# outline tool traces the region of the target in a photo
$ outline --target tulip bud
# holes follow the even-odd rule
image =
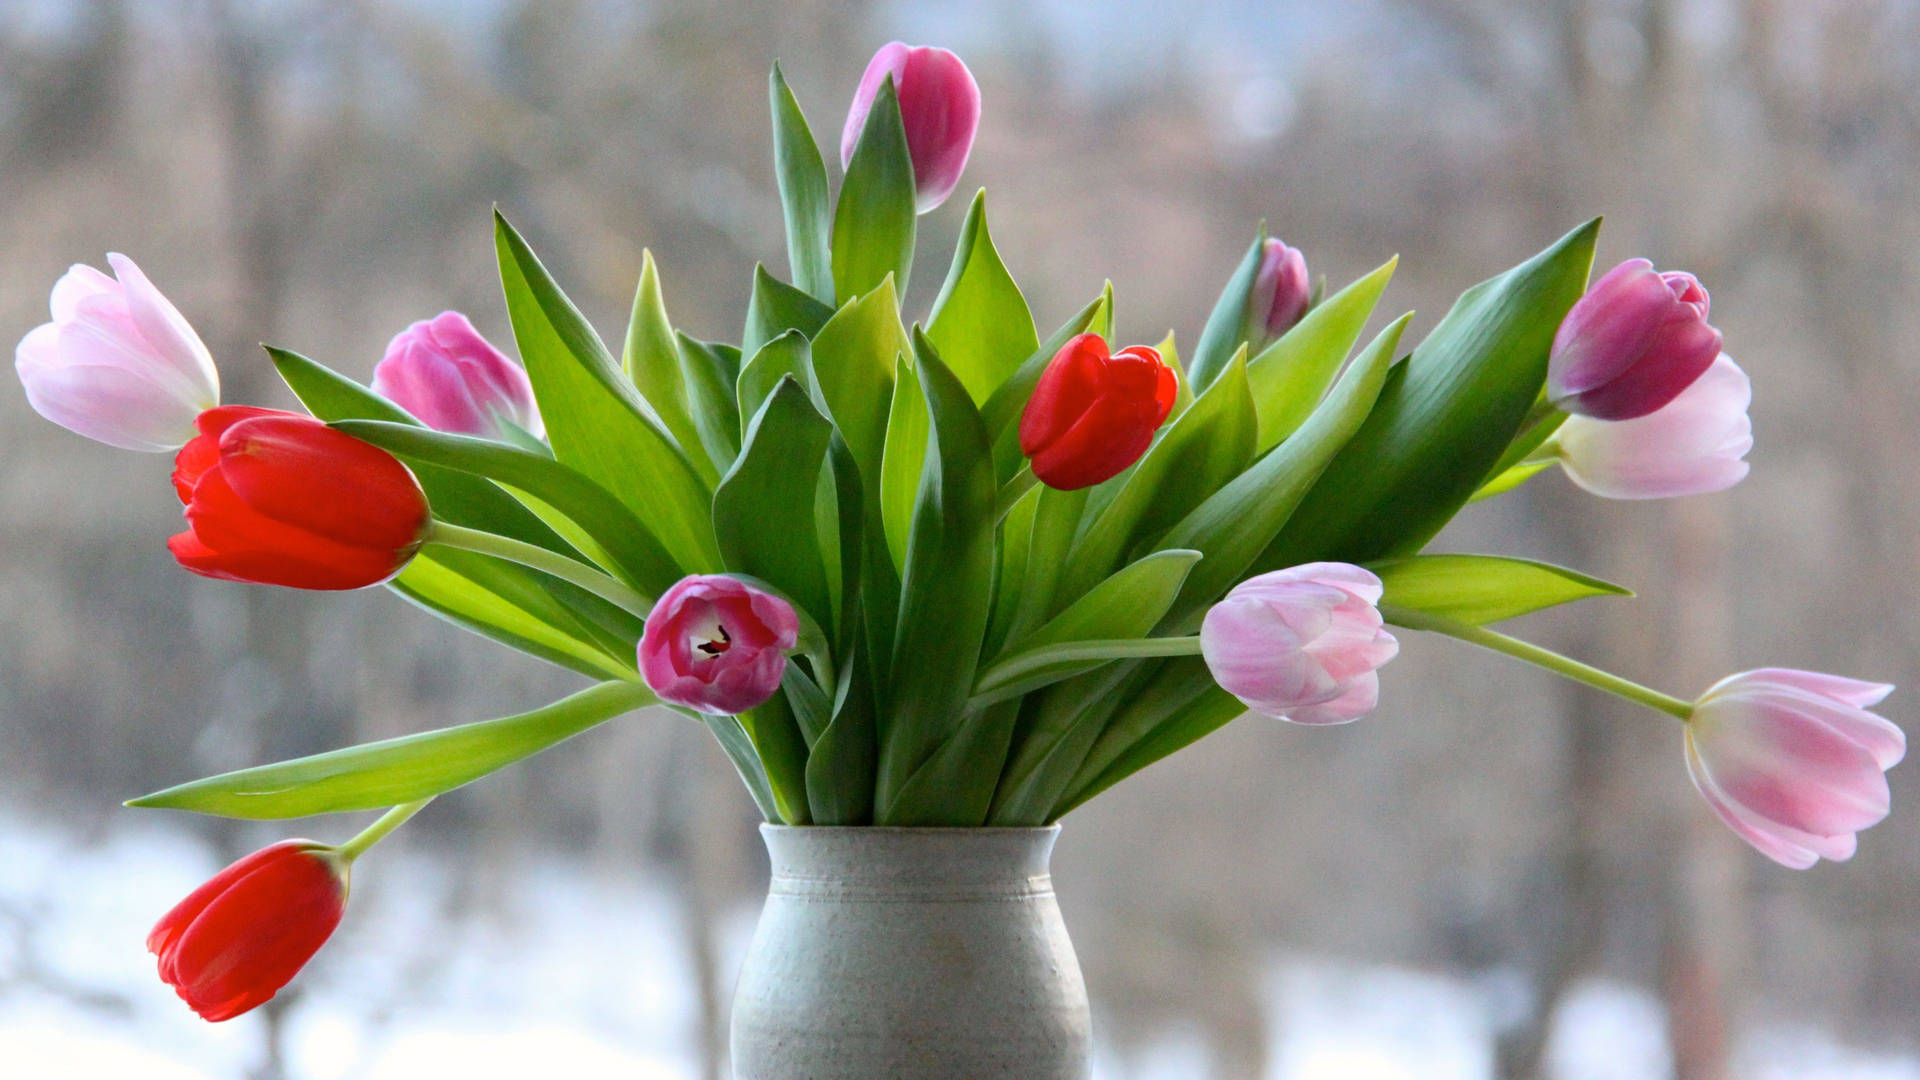
[[[1884,772],[1904,757],[1905,735],[1896,725],[1866,709],[1884,699],[1894,687],[1794,669],[1761,669],[1728,676],[1701,696],[1685,726],[1686,763],[1695,786],[1726,825],[1768,858],[1792,868],[1805,869],[1822,857],[1838,861],[1850,858],[1856,850],[1858,832],[1883,820],[1889,811],[1890,795]]]
[[[852,102],[843,131],[841,155],[843,169],[849,165],[884,77],[892,76],[914,172],[917,212],[924,214],[942,204],[954,190],[966,165],[976,134],[980,110],[980,90],[966,65],[951,51],[935,47],[914,47],[895,41],[878,50],[868,64]]]
[[[779,688],[787,662],[785,653],[797,644],[799,619],[790,604],[781,597],[726,575],[694,575],[681,579],[660,598],[647,617],[638,652],[640,670],[647,684],[662,701],[717,715],[738,714],[766,702]]]
[[[167,546],[185,568],[208,577],[319,590],[355,589],[383,583],[402,571],[423,543],[432,522],[427,501],[414,475],[391,454],[341,433],[308,416],[250,407],[227,407],[206,411],[197,421],[201,434],[180,450],[173,477],[190,529],[171,538]]]
[[[1376,606],[1384,590],[1377,575],[1345,563],[1313,563],[1259,575],[1239,584],[1207,612],[1200,633],[1202,654],[1215,681],[1256,713],[1301,724],[1336,724],[1354,721],[1375,709],[1379,694],[1378,669],[1397,654],[1398,642],[1385,628]]]
[[[1098,334],[1084,333],[1068,341],[1048,364],[1023,412],[1018,432],[1022,452],[1031,459],[1032,472],[1044,483],[1059,490],[1073,490],[1099,484],[1129,467],[1149,449],[1155,432],[1171,412],[1177,391],[1177,378],[1153,348],[1135,345],[1110,356],[1107,343]]]
[[[1722,354],[1700,378],[1660,410],[1634,420],[1610,421],[1581,416],[1569,417],[1555,434],[1552,445],[1566,474],[1577,484],[1598,496],[1620,499],[1665,498],[1723,490],[1737,484],[1750,470],[1744,457],[1754,444],[1747,410],[1751,400],[1751,381],[1730,357]]]
[[[1606,274],[1573,306],[1558,329],[1551,350],[1546,388],[1549,399],[1561,410],[1605,420],[1626,420],[1646,415],[1665,406],[1706,371],[1720,353],[1721,333],[1707,322],[1710,301],[1707,292],[1692,275],[1682,272],[1657,273],[1648,259],[1630,259]]]
[[[1303,254],[1276,237],[1264,240],[1260,261],[1248,297],[1247,321],[1244,336],[1252,345],[1249,352],[1256,352],[1281,336],[1304,316],[1311,302],[1312,288]]]
[[[148,936],[147,947],[158,959],[159,976],[203,1019],[218,1022],[238,1016],[268,1001],[299,972],[336,929],[344,911],[349,883],[348,862],[333,848],[310,841],[287,840],[253,853],[225,868],[162,917]]]
[[[482,337],[463,313],[447,310],[434,318],[413,323],[390,341],[384,357],[375,370],[372,389],[436,430],[492,438],[505,434],[504,420],[537,436],[544,431],[526,372]]]
[[[16,348],[16,370],[31,406],[44,417],[79,434],[122,449],[162,452],[179,447],[192,437],[195,416],[219,403],[219,381],[210,353],[190,325],[129,258],[113,252],[107,256],[118,280],[86,265],[75,265],[55,284],[50,301],[52,320],[28,333]]]

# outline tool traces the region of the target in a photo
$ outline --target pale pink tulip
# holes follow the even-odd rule
[[[1662,409],[1641,418],[1611,422],[1582,416],[1568,417],[1550,443],[1569,477],[1583,488],[1604,498],[1648,499],[1707,493],[1732,487],[1747,475],[1750,466],[1743,459],[1754,444],[1747,410],[1751,400],[1751,381],[1732,359],[1722,354],[1700,378]]]
[[[1377,669],[1398,653],[1397,640],[1385,630],[1376,606],[1383,592],[1380,580],[1371,572],[1350,564],[1324,562],[1307,564],[1256,576],[1240,584],[1206,613],[1200,633],[1202,654],[1216,682],[1257,713],[1302,724],[1334,724],[1354,721],[1372,711],[1380,695]]]
[[[219,380],[211,355],[191,326],[127,256],[111,252],[107,258],[118,279],[85,265],[75,265],[55,284],[50,301],[52,320],[27,333],[16,348],[16,370],[31,405],[42,416],[81,435],[123,449],[158,452],[176,449],[195,436],[194,418],[219,403]]]
[[[799,618],[786,599],[725,575],[694,575],[681,579],[662,596],[647,617],[638,652],[641,672],[648,686],[664,701],[712,714],[738,714],[763,703],[778,690],[787,663],[785,652],[796,645]]]
[[[413,323],[390,341],[384,357],[375,370],[372,388],[436,430],[495,438],[504,434],[503,420],[538,436],[544,431],[527,373],[486,340],[462,313],[447,310],[434,318]]]
[[[954,190],[966,165],[976,134],[980,112],[980,90],[966,65],[951,51],[935,47],[913,47],[897,41],[881,47],[870,60],[853,99],[843,130],[841,157],[843,168],[849,164],[884,78],[892,76],[915,176],[917,211],[924,214],[942,204]]]
[[[1546,384],[1549,399],[1563,411],[1608,420],[1626,420],[1646,415],[1665,406],[1703,374],[1720,353],[1721,333],[1707,323],[1710,301],[1707,292],[1692,275],[1682,272],[1657,273],[1647,259],[1629,259],[1602,277],[1568,312],[1553,341]]]
[[[1702,694],[1684,728],[1688,773],[1713,810],[1733,831],[1766,856],[1786,866],[1805,869],[1822,857],[1842,861],[1855,854],[1857,833],[1883,820],[1889,811],[1889,788],[1883,772],[1903,758],[1906,738],[1900,728],[1868,710],[1894,690],[1892,686],[1791,669],[1759,669],[1727,677]]]
[[[1246,338],[1253,342],[1255,351],[1281,336],[1301,319],[1310,304],[1312,288],[1304,255],[1277,238],[1268,238],[1264,243],[1260,261],[1248,299]]]

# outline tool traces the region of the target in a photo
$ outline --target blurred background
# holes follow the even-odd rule
[[[45,317],[48,287],[70,263],[130,253],[208,339],[233,402],[291,405],[256,343],[287,345],[364,380],[394,331],[451,306],[506,343],[487,210],[504,207],[605,334],[621,328],[645,245],[660,259],[670,311],[696,337],[736,339],[754,262],[786,266],[767,137],[765,71],[777,57],[828,146],[869,53],[893,37],[956,48],[983,85],[984,119],[966,183],[990,187],[995,238],[1046,331],[1113,279],[1122,339],[1189,343],[1261,217],[1336,288],[1398,251],[1402,266],[1376,321],[1416,308],[1416,336],[1464,289],[1604,211],[1600,266],[1637,254],[1704,279],[1729,350],[1755,379],[1753,476],[1730,493],[1667,503],[1601,503],[1553,475],[1466,513],[1435,547],[1548,557],[1635,586],[1642,596],[1535,616],[1519,632],[1686,696],[1736,669],[1779,663],[1916,685],[1920,503],[1920,4],[1910,0],[1306,0],[859,2],[795,0],[0,0],[0,336],[12,342]],[[273,1005],[223,1026],[202,1025],[156,979],[140,943],[151,921],[226,860],[287,830],[119,809],[120,799],[196,775],[532,707],[579,680],[435,621],[389,594],[297,595],[191,578],[163,550],[178,513],[163,457],[128,456],[36,418],[10,381],[0,393],[0,1069],[10,1076],[283,1080],[551,1074],[719,1080],[731,983],[767,873],[750,803],[705,731],[667,715],[635,714],[442,800],[362,866],[342,934]],[[1054,872],[1095,1000],[1101,1080],[1645,1080],[1920,1078],[1920,783],[1911,765],[1892,772],[1895,812],[1848,863],[1787,872],[1735,841],[1690,790],[1673,723],[1454,643],[1407,633],[1376,716],[1332,731],[1243,719],[1069,817]],[[922,312],[943,275],[965,198],[924,219],[910,308]],[[359,823],[321,819],[293,831],[338,841]],[[1912,729],[1911,690],[1884,711]]]

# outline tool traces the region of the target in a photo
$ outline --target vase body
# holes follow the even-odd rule
[[[737,985],[732,1013],[731,1050],[736,1080],[1085,1080],[1090,1074],[1091,1031],[1084,983],[1051,885],[1048,863],[1058,828],[849,828],[763,826],[772,868],[769,894]]]

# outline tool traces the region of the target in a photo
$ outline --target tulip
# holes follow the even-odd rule
[[[952,51],[934,47],[913,47],[897,41],[881,47],[870,60],[853,99],[843,131],[841,157],[843,169],[849,165],[884,77],[892,77],[914,172],[917,212],[924,214],[942,204],[954,190],[966,165],[976,134],[980,110],[980,90],[966,65]]]
[[[159,975],[202,1019],[218,1022],[237,1016],[265,1003],[292,979],[337,928],[348,896],[349,864],[335,848],[305,840],[287,840],[250,854],[216,874],[162,917],[148,936],[147,948],[157,956]]]
[[[1386,629],[1376,607],[1384,589],[1378,576],[1351,564],[1325,562],[1307,564],[1256,576],[1235,587],[1206,613],[1200,632],[1201,652],[1215,681],[1254,712],[1300,724],[1336,724],[1354,721],[1375,709],[1379,694],[1378,669],[1397,654],[1398,642]]]
[[[1717,683],[1699,698],[1684,728],[1687,763],[1691,779],[1716,815],[1745,841],[1776,862],[1801,870],[1821,859],[1844,860],[1855,854],[1858,832],[1879,822],[1889,813],[1889,788],[1883,772],[1903,758],[1906,738],[1898,726],[1867,710],[1892,692],[1892,686],[1791,669],[1761,669],[1733,675]]]
[[[1069,340],[1049,362],[1023,412],[1019,428],[1020,445],[1038,479],[1057,490],[1073,490],[1099,484],[1129,467],[1148,450],[1155,432],[1170,413],[1177,391],[1176,375],[1150,346],[1133,346],[1109,356],[1107,343],[1098,334],[1084,333]]]
[[[463,313],[447,311],[432,319],[415,322],[392,339],[374,373],[372,389],[405,409],[428,426],[441,431],[493,438],[507,435],[509,423],[537,436],[544,432],[527,373],[482,337]]]
[[[312,417],[265,409],[226,406],[203,413],[197,422],[201,434],[180,450],[173,477],[190,529],[169,539],[169,549],[186,569],[209,577],[323,590],[355,589],[382,583],[400,572],[423,543],[431,521],[427,500],[413,474],[389,453],[334,430]]]
[[[640,669],[647,684],[663,701],[715,715],[737,714],[763,704],[779,688],[787,662],[785,652],[796,645],[799,625],[795,611],[784,598],[725,575],[694,575],[681,579],[661,597],[648,614],[638,652]]]
[[[219,403],[219,379],[208,349],[178,311],[127,256],[111,252],[107,258],[118,280],[86,265],[75,265],[55,284],[50,301],[52,320],[27,333],[16,348],[16,370],[31,405],[42,416],[81,435],[123,449],[158,452],[177,448],[192,437],[195,416]]]
[[[1249,294],[1245,338],[1254,344],[1253,352],[1281,336],[1305,315],[1311,300],[1311,284],[1303,254],[1277,238],[1267,238],[1263,244],[1261,259]]]
[[[1578,485],[1601,497],[1621,499],[1665,498],[1728,489],[1746,476],[1750,466],[1743,459],[1754,443],[1747,411],[1751,398],[1750,380],[1732,359],[1722,354],[1700,378],[1659,411],[1633,420],[1607,421],[1581,416],[1568,417],[1549,444],[1569,477]]]
[[[1664,407],[1705,372],[1720,353],[1721,333],[1707,322],[1710,296],[1692,275],[1684,272],[1656,272],[1648,259],[1629,259],[1606,274],[1573,306],[1558,329],[1552,345],[1546,386],[1549,399],[1561,410],[1605,420],[1626,420],[1646,415]]]

